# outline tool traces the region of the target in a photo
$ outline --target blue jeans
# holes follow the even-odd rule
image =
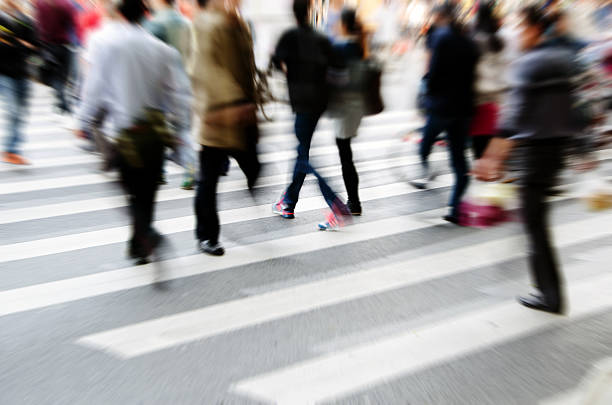
[[[7,114],[8,128],[8,136],[5,143],[5,152],[19,154],[19,145],[23,140],[23,128],[27,111],[29,92],[30,94],[30,84],[27,78],[17,79],[0,75],[0,93],[3,94]]]
[[[295,164],[292,181],[286,190],[284,197],[284,203],[290,208],[294,209],[298,201],[300,192],[307,174],[312,174],[317,178],[321,192],[328,205],[331,207],[337,198],[336,194],[332,190],[324,179],[316,171],[311,165],[309,161],[309,154],[312,138],[321,114],[319,113],[297,113],[295,120],[295,133],[299,142],[297,150],[298,155]]]
[[[467,117],[444,117],[433,114],[429,114],[423,133],[423,139],[420,146],[420,152],[421,162],[424,168],[428,169],[429,164],[428,159],[434,144],[437,138],[442,132],[446,132],[448,140],[451,165],[455,176],[455,182],[449,204],[451,207],[451,216],[459,216],[459,206],[469,183],[468,169],[465,154],[465,148],[469,133],[470,119]]]

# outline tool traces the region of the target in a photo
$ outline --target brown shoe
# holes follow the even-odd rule
[[[4,153],[2,159],[3,162],[16,165],[29,165],[30,163],[24,158],[20,155],[12,153]]]

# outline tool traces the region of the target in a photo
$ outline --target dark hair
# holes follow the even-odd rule
[[[457,7],[452,1],[448,1],[448,0],[434,8],[434,13],[444,18],[449,20],[449,25],[451,29],[458,33],[465,34],[465,27],[459,20],[459,15]]]
[[[479,4],[478,13],[477,11],[475,30],[482,33],[487,34],[489,49],[495,53],[502,51],[505,45],[502,39],[497,35],[500,25],[498,18],[494,14],[493,5],[489,2]]]
[[[163,0],[167,5],[171,5],[171,6],[175,4],[175,0]]]
[[[346,27],[347,31],[352,34],[360,34],[363,30],[361,24],[357,18],[356,11],[351,8],[344,8],[341,13],[340,18],[342,25]]]
[[[207,5],[209,0],[197,0],[198,6],[202,8],[206,7]]]
[[[450,19],[451,21],[455,21],[457,18],[457,12],[456,7],[453,3],[449,1],[445,1],[445,2],[439,5],[434,8],[434,14],[437,14],[443,17]]]
[[[309,25],[308,19],[309,15],[310,7],[310,0],[294,0],[293,5],[293,9],[294,15],[297,21],[298,25],[303,27]]]
[[[340,18],[341,23],[346,29],[349,34],[357,36],[361,47],[365,52],[366,40],[366,36],[361,21],[358,19],[356,10],[352,8],[344,8],[341,13]]]
[[[551,18],[544,13],[539,7],[535,6],[527,6],[521,10],[521,14],[528,25],[533,27],[537,27],[541,32],[541,33],[545,33],[551,26],[555,22]]]
[[[147,5],[144,0],[122,0],[117,8],[120,13],[131,23],[138,23],[142,20],[145,15],[149,10]]]

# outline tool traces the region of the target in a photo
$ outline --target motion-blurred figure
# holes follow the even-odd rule
[[[325,33],[332,39],[339,35],[340,24],[341,16],[343,9],[344,4],[344,0],[330,0],[327,12],[324,29]]]
[[[340,70],[330,101],[330,115],[335,118],[335,130],[336,142],[340,157],[344,182],[348,197],[347,205],[352,215],[362,215],[362,210],[359,195],[359,177],[353,161],[353,154],[350,141],[356,136],[362,119],[364,115],[364,103],[362,93],[362,79],[359,74],[360,70],[354,65],[366,57],[366,42],[365,33],[354,9],[344,9],[341,14],[339,25],[338,36],[332,45],[335,56],[334,64],[336,69]]]
[[[474,104],[474,85],[476,65],[478,60],[478,51],[473,41],[467,37],[462,28],[456,22],[455,7],[447,3],[437,9],[438,19],[431,40],[432,54],[426,81],[425,107],[428,115],[420,148],[420,154],[423,174],[421,178],[410,183],[417,188],[426,188],[429,181],[433,176],[428,159],[436,139],[442,132],[446,132],[449,145],[450,159],[455,176],[455,182],[449,204],[451,208],[450,213],[443,218],[450,222],[458,223],[460,202],[469,182],[465,150]]]
[[[597,8],[593,14],[593,18],[599,30],[603,31],[612,29],[612,0],[602,0]]]
[[[562,11],[558,11],[548,15],[552,24],[548,34],[551,38],[552,43],[550,44],[556,46],[567,47],[576,52],[578,52],[587,46],[588,43],[577,38],[575,36],[571,31],[569,23],[569,18],[566,12]]]
[[[480,51],[480,57],[477,67],[477,75],[475,87],[476,93],[476,108],[470,131],[474,155],[477,160],[482,156],[488,144],[497,131],[497,124],[499,113],[499,106],[504,92],[508,89],[507,74],[507,68],[510,62],[504,52],[505,44],[498,32],[500,25],[499,21],[494,15],[492,3],[481,3],[478,10],[473,31],[473,37]]]
[[[153,15],[152,19],[146,22],[145,27],[154,35],[159,39],[178,50],[181,55],[183,61],[186,65],[191,52],[191,45],[192,35],[190,21],[183,17],[177,9],[175,0],[156,0],[157,7]]]
[[[184,66],[187,66],[191,54],[192,44],[192,31],[190,21],[181,15],[177,8],[175,0],[157,0],[157,8],[152,19],[147,22],[144,27],[159,39],[178,50],[182,57]],[[186,169],[181,188],[188,190],[193,189],[195,181],[196,159],[194,147],[191,137],[191,127],[179,128],[181,144],[177,149],[176,156],[170,157]]]
[[[376,31],[373,37],[373,49],[384,59],[389,58],[393,52],[393,46],[400,36],[400,23],[401,11],[400,6],[396,0],[383,0],[383,1],[375,12],[374,15],[374,21],[376,25]]]
[[[235,159],[247,178],[248,189],[252,190],[259,175],[260,165],[257,155],[258,130],[256,112],[255,76],[256,72],[252,41],[249,29],[238,13],[237,4],[218,0],[198,0],[200,9],[193,22],[195,44],[190,69],[195,98],[195,110],[200,122],[199,142],[202,146],[200,154],[200,167],[201,179],[197,189],[195,204],[196,222],[196,236],[201,252],[219,256],[224,254],[225,250],[219,241],[220,225],[217,211],[216,192],[219,179],[229,155]]]
[[[35,7],[38,32],[44,58],[43,81],[53,87],[56,93],[58,110],[63,113],[70,113],[71,109],[68,100],[66,89],[72,63],[72,56],[70,48],[73,44],[72,40],[77,30],[77,12],[70,0],[35,0]]]
[[[90,57],[90,64],[84,85],[83,97],[78,116],[82,130],[89,130],[92,125],[100,122],[101,117],[110,124],[116,147],[122,183],[128,195],[132,220],[132,235],[129,245],[129,255],[139,263],[145,263],[163,238],[152,227],[154,215],[154,204],[166,146],[173,144],[172,136],[164,124],[166,120],[172,120],[179,126],[188,126],[191,97],[188,79],[183,69],[179,53],[147,33],[139,24],[147,10],[144,0],[121,0],[113,3],[118,13],[118,17],[104,39],[100,39]]]
[[[291,105],[295,113],[295,133],[298,140],[297,157],[294,168],[292,181],[282,196],[273,206],[273,211],[287,219],[293,219],[300,192],[307,174],[313,174],[317,178],[321,192],[331,210],[325,222],[319,225],[321,230],[334,229],[343,225],[350,216],[349,210],[312,166],[309,160],[309,154],[312,138],[320,118],[327,108],[329,91],[326,81],[327,72],[333,57],[331,43],[326,37],[314,31],[309,24],[311,2],[307,0],[293,0],[293,10],[298,26],[285,32],[278,43],[273,60],[276,66],[286,72]]]
[[[537,291],[529,296],[519,297],[519,302],[527,307],[554,313],[564,312],[564,299],[557,261],[550,240],[546,199],[548,192],[556,183],[558,174],[563,167],[564,155],[570,142],[581,130],[581,125],[573,108],[572,79],[576,73],[575,53],[569,48],[547,43],[545,34],[551,25],[551,20],[545,16],[542,10],[533,6],[522,10],[521,41],[525,54],[519,59],[514,67],[515,82],[503,108],[500,126],[501,137],[493,139],[483,158],[476,163],[474,173],[479,179],[492,181],[501,178],[503,164],[515,144],[520,143],[524,159],[523,176],[521,183],[521,199],[524,221],[529,243],[529,263]]]
[[[27,110],[30,89],[29,74],[27,66],[27,57],[35,50],[36,38],[33,22],[24,12],[16,0],[6,0],[0,12],[0,60],[0,91],[3,96],[7,115],[7,133],[2,161],[13,164],[22,165],[29,163],[21,154],[20,145],[23,141],[23,127]]]

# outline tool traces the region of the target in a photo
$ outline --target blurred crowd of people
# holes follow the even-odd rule
[[[164,239],[153,227],[155,195],[164,178],[164,162],[168,157],[185,168],[184,189],[197,188],[195,203],[197,247],[206,254],[223,255],[216,201],[218,179],[228,171],[231,156],[246,176],[249,190],[254,191],[261,168],[257,153],[259,110],[270,97],[254,57],[252,33],[240,12],[240,0],[197,0],[195,9],[173,0],[34,0],[27,9],[22,1],[4,0],[0,21],[0,85],[7,100],[9,130],[2,159],[9,164],[26,164],[21,147],[32,77],[54,89],[57,111],[76,117],[76,134],[104,155],[106,169],[117,168],[129,199],[133,230],[129,246],[130,257],[146,263]],[[496,181],[503,177],[503,167],[512,149],[522,145],[521,196],[530,248],[530,264],[537,286],[536,294],[520,299],[525,306],[557,313],[563,312],[563,293],[558,268],[548,232],[546,198],[559,177],[568,150],[593,150],[596,136],[610,130],[610,78],[612,74],[612,2],[606,1],[593,11],[594,22],[609,33],[596,40],[579,37],[568,24],[568,13],[557,0],[518,8],[512,15],[502,15],[500,2],[479,1],[467,10],[457,1],[437,2],[421,31],[428,56],[418,104],[426,117],[420,148],[422,175],[410,183],[424,189],[437,174],[428,162],[434,143],[444,135],[455,180],[445,221],[461,225],[462,202],[472,174],[483,181]],[[293,0],[296,25],[282,35],[271,58],[272,65],[286,75],[298,146],[291,182],[272,209],[284,219],[293,219],[306,175],[313,174],[331,211],[318,229],[331,231],[351,222],[351,217],[362,214],[358,176],[350,143],[357,135],[362,117],[381,112],[380,85],[381,66],[372,56],[388,53],[398,27],[382,24],[376,35],[370,36],[357,11],[340,1],[331,1],[322,30],[313,29],[311,0]],[[332,117],[348,200],[344,202],[312,165],[309,155],[313,134],[323,113]],[[383,22],[397,14],[393,1],[385,1],[379,12]],[[475,161],[470,170],[465,148],[471,144]],[[416,13],[425,14],[422,4],[411,8]],[[38,69],[32,70],[33,55],[39,59]],[[198,158],[192,135],[200,146]]]

